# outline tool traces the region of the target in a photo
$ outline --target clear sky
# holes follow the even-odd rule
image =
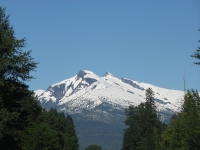
[[[196,31],[200,28],[200,0],[154,0],[96,0],[36,0],[32,1],[18,0],[1,0],[0,5],[6,8],[6,13],[10,15],[10,22],[14,29],[18,39],[25,37],[27,38],[27,45],[24,50],[32,50],[31,55],[39,64],[36,72],[31,73],[36,79],[32,80],[27,83],[31,90],[42,89],[47,89],[50,85],[71,77],[75,75],[81,70],[89,70],[101,76],[107,71],[119,78],[123,77],[143,82],[170,89],[183,90],[183,76],[185,70],[186,84],[186,89],[194,88],[200,90],[200,66],[194,65],[195,59],[190,57],[200,45],[200,32]]]

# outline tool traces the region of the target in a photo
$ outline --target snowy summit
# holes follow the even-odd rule
[[[154,91],[156,104],[160,112],[166,113],[172,113],[176,112],[180,109],[183,96],[183,91],[173,90],[162,88],[149,84],[136,81],[130,79],[122,78],[120,79],[112,75],[111,73],[107,72],[101,77],[100,77],[91,71],[85,70],[81,70],[73,77],[62,81],[52,85],[48,87],[46,91],[41,92],[41,90],[35,91],[38,96],[42,106],[48,109],[51,107],[60,108],[58,109],[71,114],[82,113],[82,110],[87,109],[94,109],[103,104],[104,103],[108,104],[116,109],[122,109],[126,108],[131,105],[137,105],[140,103],[145,101],[145,90],[150,87]]]

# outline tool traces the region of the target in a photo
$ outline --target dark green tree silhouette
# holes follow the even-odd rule
[[[64,113],[58,113],[55,109],[51,109],[48,111],[42,109],[37,99],[34,95],[34,92],[27,89],[30,87],[25,83],[34,77],[30,76],[30,72],[35,70],[37,64],[30,55],[30,51],[25,51],[21,50],[25,47],[25,38],[18,40],[15,36],[15,34],[12,26],[10,26],[9,17],[5,13],[5,8],[0,7],[0,149],[5,150],[34,150],[38,149],[43,150],[55,150],[59,149],[66,150],[78,150],[78,139],[76,135],[74,127],[72,118],[69,116],[65,117]]]
[[[102,150],[101,146],[95,145],[90,145],[84,150]]]
[[[126,116],[125,124],[129,127],[125,129],[123,142],[122,150],[134,150],[153,149],[159,149],[160,147],[159,143],[161,139],[161,133],[163,129],[166,125],[160,121],[159,118],[158,112],[157,112],[154,100],[154,93],[150,87],[146,91],[146,102],[142,103],[137,106],[129,106],[129,108],[125,110]]]
[[[66,117],[66,134],[64,135],[66,135],[65,139],[66,137],[65,148],[67,150],[72,150],[70,149],[77,150],[79,149],[78,138],[75,131],[75,126],[74,126],[72,117],[69,115]]]
[[[182,110],[176,115],[172,118],[169,126],[162,134],[162,136],[163,140],[161,144],[163,149],[171,149],[169,150],[176,149],[193,149],[195,150],[200,149],[200,142],[199,144],[200,138],[200,100],[199,93],[196,91],[192,90],[187,92],[184,97],[184,102],[182,106]]]
[[[67,126],[64,113],[59,112],[58,113],[56,109],[50,109],[49,111],[43,110],[43,111],[39,117],[38,118],[36,122],[36,124],[44,123],[48,125],[51,131],[52,130],[56,136],[57,141],[58,143],[56,144],[59,144],[59,148],[57,149],[63,149],[65,144],[65,142],[66,126]],[[52,148],[55,144],[52,143]]]
[[[25,82],[33,78],[30,74],[30,72],[35,70],[37,63],[33,61],[33,59],[30,55],[30,51],[25,51],[21,50],[25,47],[26,38],[18,39],[15,37],[15,33],[12,26],[10,26],[9,17],[5,13],[5,8],[0,7],[0,149],[21,149],[20,147],[22,143],[21,139],[23,131],[30,123],[31,120],[35,118],[41,112],[41,108],[38,103],[38,102],[34,97],[34,93],[28,89],[28,85]]]
[[[199,60],[200,58],[200,47],[199,45],[196,51],[195,51],[193,55],[190,56],[193,57]],[[194,62],[194,64],[200,65],[200,62]],[[197,30],[200,31],[200,29]],[[199,41],[200,43],[200,40]]]
[[[42,123],[35,124],[32,126],[26,129],[25,133],[23,137],[24,146],[23,144],[22,149],[25,150],[37,150],[35,149],[42,150],[55,150],[62,149],[60,144],[59,142],[59,138],[56,132],[56,131],[51,128],[50,124],[44,122],[40,122]]]
[[[66,117],[65,117],[64,113],[60,112],[59,112],[55,109],[50,109],[49,111],[43,110],[41,114],[37,117],[35,122],[33,122],[27,129],[26,127],[25,133],[23,137],[24,144],[23,147],[24,150],[33,149],[39,149],[48,150],[50,149],[55,150],[60,149],[65,150],[69,150],[73,149],[74,150],[79,149],[78,141],[73,124],[73,120],[70,116]]]

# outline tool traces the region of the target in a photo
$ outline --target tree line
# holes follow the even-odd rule
[[[180,112],[176,113],[172,118],[169,125],[166,124],[160,121],[159,113],[155,105],[154,98],[154,93],[150,87],[146,91],[146,102],[142,103],[137,106],[129,106],[126,110],[126,118],[125,123],[129,128],[125,129],[122,148],[121,150],[180,150],[186,149],[199,150],[200,148],[200,101],[199,92],[192,90],[187,92],[184,96],[184,101],[181,108]]]
[[[30,56],[31,51],[25,51],[21,50],[25,47],[26,38],[18,39],[15,37],[15,33],[9,21],[9,15],[7,16],[5,12],[5,8],[0,7],[0,149],[5,150],[34,150],[38,149],[43,150],[78,150],[79,148],[78,140],[72,118],[70,115],[66,116],[62,113],[54,109],[46,110],[41,107],[39,102],[35,96],[33,91],[29,90],[29,86],[25,83],[34,78],[30,74],[31,71],[35,71],[38,63]],[[155,104],[154,97],[154,93],[150,87],[146,91],[146,101],[136,106],[130,106],[125,110],[126,118],[125,123],[127,127],[124,132],[122,150],[165,150],[191,149],[195,150],[200,149],[200,101],[199,92],[192,90],[188,91],[184,96],[184,100],[181,110],[172,117],[169,125],[163,123],[160,119],[159,113]],[[95,145],[91,145],[86,148],[88,150],[100,150],[102,147]],[[191,56],[200,60],[200,47],[198,47],[197,51]],[[200,63],[196,62],[199,66]]]
[[[159,113],[155,105],[154,97],[154,93],[150,87],[146,91],[146,102],[142,103],[137,106],[130,106],[125,110],[126,116],[125,123],[127,127],[124,132],[123,143],[121,150],[199,150],[200,148],[200,97],[198,91],[192,90],[188,90],[185,94],[183,99],[183,103],[180,111],[175,114],[171,119],[169,125],[166,124],[160,121]],[[200,60],[200,47],[199,46],[195,53],[190,56]],[[200,62],[194,62],[194,64],[200,65]]]

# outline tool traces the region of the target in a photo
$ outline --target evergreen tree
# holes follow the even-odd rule
[[[130,150],[139,149],[140,143],[141,139],[142,141],[142,136],[143,128],[139,125],[142,125],[145,118],[142,118],[145,116],[143,116],[145,109],[145,104],[143,103],[139,104],[141,105],[135,106],[129,106],[129,108],[127,109],[125,109],[125,111],[127,119],[126,118],[125,123],[128,127],[129,128],[125,129],[124,135],[123,144],[122,150]]]
[[[200,142],[199,144],[200,138],[200,100],[199,93],[196,91],[192,90],[187,92],[184,97],[184,102],[182,106],[182,110],[176,115],[172,118],[169,126],[162,134],[162,136],[163,140],[161,144],[162,144],[163,148],[171,150],[176,149],[191,149],[195,150],[200,149]]]
[[[197,59],[200,59],[200,46],[199,46],[196,51],[196,53],[195,51],[193,55],[190,56],[195,58]],[[194,62],[194,64],[200,65],[200,62]],[[200,29],[197,30],[200,31]],[[200,40],[199,41],[200,43]]]
[[[21,39],[17,39],[12,26],[10,26],[9,17],[5,13],[5,8],[0,7],[0,149],[16,149],[14,150],[20,149],[22,141],[21,140],[22,131],[29,125],[31,120],[41,112],[41,108],[38,102],[34,97],[34,93],[28,89],[28,85],[25,84],[25,82],[33,78],[30,74],[30,72],[35,70],[37,63],[35,63],[30,55],[30,51],[26,52],[21,49],[25,47],[25,38]]]
[[[33,78],[30,74],[30,72],[35,70],[37,63],[35,63],[30,55],[30,51],[26,52],[21,49],[25,47],[25,38],[18,40],[15,36],[14,30],[13,29],[9,22],[9,16],[6,16],[5,12],[5,8],[0,7],[0,149],[5,150],[34,150],[38,149],[43,150],[55,150],[59,149],[68,150],[78,150],[78,139],[76,135],[72,119],[69,115],[66,119],[64,113],[59,113],[54,109],[50,109],[48,112],[44,109],[42,109],[37,99],[34,95],[34,92],[29,90],[29,86],[25,82]]]
[[[59,138],[56,133],[56,131],[51,128],[50,124],[43,122],[41,122],[33,125],[26,129],[25,133],[23,136],[23,144],[22,149],[25,150],[57,150],[62,149],[62,148],[59,142]]]
[[[64,114],[65,113],[59,112],[55,109],[51,109],[48,111],[43,111],[43,112],[38,119],[37,123],[43,122],[49,125],[50,129],[54,131],[54,135],[55,133],[57,140],[58,138],[59,149],[68,150],[77,150],[79,149],[78,140],[75,130],[74,123],[73,125],[73,120],[69,114],[66,118]]]
[[[151,105],[148,105],[153,108],[151,109],[155,109],[156,108],[154,98],[154,93],[152,89],[150,88],[149,87],[146,91],[145,96],[146,96],[145,100],[146,98],[146,105],[147,103]]]
[[[95,145],[90,145],[84,150],[102,150],[101,146]]]
[[[68,150],[77,150],[79,149],[78,138],[75,131],[75,127],[73,123],[73,120],[69,114],[66,118],[66,138],[65,149]]]
[[[150,149],[148,150],[155,149],[160,149],[160,147],[159,143],[161,139],[161,133],[163,129],[166,125],[159,120],[158,112],[157,112],[154,100],[154,93],[150,87],[146,91],[146,102],[142,103],[137,106],[129,106],[129,108],[125,110],[126,115],[127,119],[125,120],[125,124],[129,127],[124,131],[124,136],[122,150],[139,150]]]
[[[58,149],[63,149],[65,144],[65,141],[64,134],[66,134],[65,129],[66,131],[66,122],[64,113],[58,112],[54,109],[50,109],[49,111],[43,110],[43,111],[39,117],[37,118],[36,123],[37,124],[44,123],[48,125],[50,129],[51,130],[53,131],[56,137],[55,138],[59,140],[57,140],[59,147]],[[52,142],[52,148],[54,144]]]

